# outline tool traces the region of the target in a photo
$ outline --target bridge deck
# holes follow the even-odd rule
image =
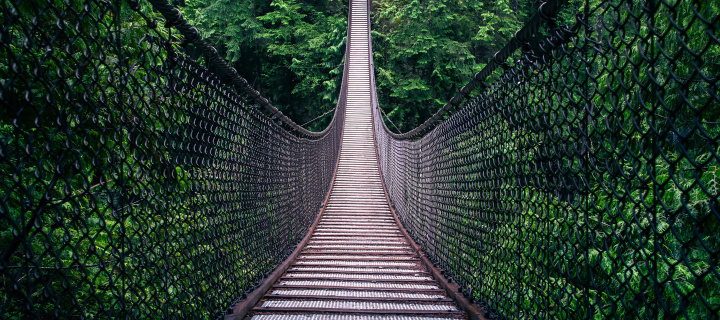
[[[325,210],[309,241],[286,272],[252,311],[252,320],[283,319],[433,319],[464,318],[463,314],[428,272],[394,220],[385,196],[378,168],[372,130],[369,58],[368,9],[366,0],[352,1],[347,111],[341,152],[335,181]]]

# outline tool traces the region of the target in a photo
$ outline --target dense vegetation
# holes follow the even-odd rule
[[[718,176],[720,165],[720,100],[718,94],[720,43],[716,40],[720,24],[720,5],[712,1],[637,2],[633,1],[598,1],[591,4],[588,27],[550,55],[530,57],[493,78],[489,88],[432,133],[414,142],[402,141],[384,149],[389,150],[387,180],[396,185],[395,201],[404,205],[403,218],[418,239],[424,240],[430,255],[466,289],[468,295],[511,319],[656,319],[663,318],[714,319],[720,317],[720,278],[717,273],[720,223]],[[432,150],[432,156],[421,151]]]
[[[595,167],[568,152],[557,154],[559,146],[571,146],[580,143],[579,121],[587,121],[584,109],[572,110],[549,106],[542,110],[518,109],[528,126],[554,126],[540,123],[539,119],[567,117],[560,132],[529,132],[508,126],[498,131],[520,141],[497,147],[489,161],[506,158],[502,153],[515,152],[519,158],[511,160],[544,167],[531,187],[527,182],[514,186],[527,203],[521,211],[506,214],[521,214],[526,233],[515,233],[515,229],[497,230],[515,239],[505,249],[513,253],[504,261],[485,261],[497,265],[487,277],[499,280],[496,291],[472,292],[481,301],[493,301],[502,314],[524,317],[550,306],[557,317],[571,318],[583,314],[644,318],[682,313],[692,318],[710,317],[709,309],[718,307],[718,276],[712,276],[718,248],[712,234],[717,228],[717,155],[718,115],[711,94],[714,88],[700,83],[716,81],[718,64],[707,63],[718,55],[717,48],[704,32],[715,27],[697,21],[697,14],[716,21],[717,7],[707,1],[699,1],[696,14],[688,5],[661,7],[653,26],[665,34],[662,48],[677,58],[657,60],[655,67],[659,74],[670,67],[679,79],[660,77],[662,94],[659,99],[646,89],[652,80],[638,70],[648,67],[639,50],[623,43],[636,44],[647,32],[647,27],[635,30],[640,21],[632,22],[640,8],[623,4],[616,9],[598,9],[595,19],[612,25],[611,16],[618,20],[625,36],[605,35],[613,45],[630,52],[611,61],[596,60],[589,64],[591,80],[581,73],[576,80],[593,82],[594,125],[585,129],[591,132]],[[492,57],[536,11],[541,1],[512,1],[374,0],[372,20],[375,73],[380,104],[392,121],[387,124],[392,130],[409,131],[427,118]],[[272,77],[272,73],[291,63],[340,63],[339,59],[312,60],[299,53],[283,55],[297,48],[311,49],[307,31],[272,23],[283,9],[287,16],[304,16],[309,26],[288,18],[283,23],[322,32],[329,19],[312,18],[311,8],[328,8],[315,2],[276,2],[255,13],[258,23],[248,24],[258,30],[255,42],[263,53],[275,52],[281,59],[260,61],[259,70],[247,73],[250,78],[255,77],[287,112],[308,119],[330,108],[331,99],[292,107],[284,101],[299,101],[307,88],[297,85],[303,77],[314,84],[328,80],[327,72],[291,70],[292,77]],[[558,83],[533,83],[535,77],[520,91],[539,106]],[[560,23],[575,23],[575,13],[597,8],[601,1],[590,1],[590,8],[585,8],[586,1],[571,1],[559,18]],[[457,146],[474,155],[482,141],[477,135],[456,140]],[[208,25],[213,9],[212,5],[196,6],[198,25]],[[332,70],[335,86],[316,87],[321,96],[334,96],[336,88],[341,71]],[[696,68],[683,45],[704,54]],[[220,25],[213,30],[220,44],[228,33]],[[554,67],[569,73],[577,64],[563,62]],[[644,292],[656,281],[664,283],[662,291]],[[659,130],[658,144],[651,143],[648,131]],[[648,102],[659,108],[652,112],[635,106]],[[577,94],[562,102],[572,105],[583,98]],[[291,38],[299,41],[293,46],[279,46]],[[688,28],[679,34],[671,21]],[[542,242],[553,237],[554,249]],[[550,69],[537,69],[542,75],[550,76]],[[527,236],[539,235],[536,241],[524,241]],[[497,100],[507,92],[495,91]],[[688,106],[703,106],[701,113]],[[587,182],[582,188],[574,185],[579,181]],[[479,198],[472,208],[482,208]],[[518,199],[507,198],[508,207]],[[563,166],[550,169],[558,160]],[[467,226],[479,223],[468,218]],[[527,259],[516,259],[516,254],[524,255]],[[467,283],[485,280],[475,277]],[[236,59],[229,49],[228,59]],[[578,228],[589,229],[576,235]],[[471,193],[462,199],[475,199]],[[478,257],[477,264],[489,257]],[[616,104],[626,98],[627,104]],[[653,301],[651,306],[640,302]]]
[[[442,106],[498,51],[537,9],[538,1],[479,0],[461,1],[442,0],[420,1],[410,0],[374,1],[373,28],[373,44],[376,81],[380,106],[384,109],[394,125],[402,132],[409,131],[423,122]],[[397,129],[391,124],[391,129]]]
[[[119,91],[120,68],[112,68],[123,56],[134,62],[144,58],[137,44],[158,50],[157,38],[167,37],[167,30],[150,31],[143,19],[125,7],[126,18],[117,23],[125,29],[124,41],[111,51],[106,46],[115,22],[110,7],[91,4],[85,9],[95,16],[82,15],[84,4],[80,2],[65,6],[59,3],[22,2],[18,7],[7,1],[2,1],[2,20],[6,28],[2,34],[3,46],[0,63],[0,77],[3,81],[3,106],[0,110],[0,144],[4,161],[0,162],[0,192],[3,196],[0,212],[0,245],[3,249],[3,265],[1,294],[2,318],[17,319],[24,313],[40,318],[63,317],[74,315],[96,316],[102,309],[112,313],[119,308],[114,297],[114,292],[135,268],[120,276],[118,262],[129,254],[119,243],[134,236],[124,237],[120,231],[135,223],[123,224],[116,211],[126,212],[139,208],[132,205],[141,202],[136,195],[130,196],[128,191],[138,186],[117,173],[126,170],[140,176],[163,170],[160,160],[151,165],[148,157],[164,157],[146,152],[133,143],[107,138],[122,136],[137,139],[150,129],[138,123],[132,133],[119,128],[126,117],[137,117],[130,108],[117,108],[114,99]],[[138,157],[123,163],[119,160],[129,153],[136,153]],[[143,285],[152,287],[158,283],[151,279],[142,279]],[[123,193],[132,198],[121,202],[118,195]],[[64,31],[55,27],[62,16],[63,22]],[[96,41],[85,41],[91,32],[96,37]],[[80,146],[95,148],[92,152],[82,151]],[[42,296],[55,296],[56,300],[43,299]],[[46,9],[58,5],[58,12]],[[78,12],[76,17],[68,12]]]
[[[103,313],[133,317],[206,315],[218,313],[281,258],[277,255],[251,256],[291,243],[300,229],[277,221],[278,205],[267,199],[291,199],[295,188],[267,189],[254,185],[239,191],[224,167],[213,161],[219,157],[239,161],[268,148],[268,131],[252,135],[259,147],[247,148],[250,139],[237,139],[218,127],[248,128],[262,121],[241,112],[218,121],[193,105],[233,105],[239,99],[213,96],[223,90],[206,82],[181,83],[204,69],[186,60],[175,60],[170,52],[184,52],[202,62],[204,58],[167,28],[149,29],[147,20],[124,3],[119,10],[112,3],[50,0],[45,3],[1,1],[4,24],[16,23],[2,30],[0,134],[1,245],[3,262],[0,318],[16,318],[28,308],[38,317],[103,317]],[[464,157],[475,162],[452,169],[459,183],[446,185],[450,189],[480,182],[489,170],[479,172],[479,162],[503,171],[488,182],[501,197],[476,192],[456,193],[458,218],[452,227],[496,232],[486,238],[479,232],[448,240],[450,252],[493,245],[492,250],[506,254],[498,259],[482,249],[446,263],[473,297],[507,316],[655,318],[685,315],[689,318],[714,318],[720,305],[718,192],[720,115],[717,103],[719,6],[716,0],[663,4],[651,22],[637,20],[646,10],[625,2],[605,13],[606,24],[615,27],[592,49],[622,52],[579,63],[580,59],[555,61],[511,79],[520,85],[497,83],[482,95],[488,110],[508,108],[513,117],[497,112],[468,132],[459,133],[438,151],[437,157]],[[372,14],[375,69],[381,107],[389,114],[392,130],[408,131],[429,117],[535,13],[540,1],[377,0]],[[300,125],[332,109],[337,102],[345,45],[347,2],[339,0],[188,0],[176,2],[186,16],[252,84]],[[239,169],[256,180],[281,175],[253,162]],[[664,36],[657,46],[640,46],[650,33],[647,22]],[[571,22],[582,1],[572,1],[560,20]],[[329,115],[307,126],[315,131],[327,126]],[[140,10],[151,19],[159,17],[143,2]],[[554,92],[560,82],[576,90]],[[486,213],[496,213],[499,221],[483,221]],[[278,228],[294,230],[280,240]],[[237,196],[235,203],[225,207],[222,200]],[[242,217],[225,214],[230,210],[243,210]],[[187,63],[182,71],[173,68],[176,61]]]
[[[347,24],[347,3],[340,0],[283,0],[267,1],[245,0],[186,0],[180,6],[188,20],[200,30],[203,37],[214,43],[222,55],[257,89],[277,107],[297,123],[304,124],[334,108],[337,102],[341,83]],[[306,128],[321,130],[326,127],[332,117],[332,113],[310,124]]]
[[[147,2],[69,1],[0,1],[1,41],[0,57],[0,319],[159,319],[163,318],[186,319],[215,318],[285,258],[310,224],[328,186],[338,147],[338,134],[329,134],[318,140],[304,140],[294,136],[250,106],[245,97],[226,85],[201,64],[183,54],[182,39]]]
[[[419,1],[400,0],[390,1],[373,1],[372,17],[374,61],[380,104],[393,122],[403,132],[410,130],[426,119],[437,110],[488,61],[537,10],[540,2],[535,0],[501,1],[480,0],[460,1],[439,0]],[[200,29],[205,37],[214,41],[221,52],[252,83],[278,107],[300,124],[313,119],[334,107],[337,99],[341,78],[347,15],[347,2],[338,0],[280,0],[274,1],[186,0],[180,5],[188,19]],[[315,130],[325,128],[330,116],[313,123],[308,127]]]

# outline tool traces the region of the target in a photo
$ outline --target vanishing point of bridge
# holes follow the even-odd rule
[[[0,1],[0,319],[278,319],[301,320],[572,319],[720,319],[720,89],[720,8],[717,1],[691,0],[547,0],[515,34],[473,36],[511,39],[461,88],[446,88],[449,101],[421,125],[400,133],[391,120],[397,115],[377,103],[372,53],[371,0],[350,0],[342,86],[329,126],[314,133],[293,122],[250,85],[167,0]],[[475,2],[399,1],[393,5],[419,6],[416,19],[439,19],[450,6]],[[436,70],[424,82],[441,91]],[[465,52],[460,38],[446,39]],[[483,54],[489,47],[481,42],[473,50]],[[419,42],[426,40],[425,30],[417,30]]]
[[[393,315],[393,319],[428,319],[417,315],[433,315],[435,319],[452,319],[465,318],[421,261],[416,250],[403,232],[390,209],[379,170],[374,140],[371,106],[369,11],[367,0],[351,1],[346,107],[345,123],[337,168],[329,196],[319,218],[318,224],[312,228],[310,238],[284,275],[277,281],[254,309],[252,319],[389,319],[387,315]]]

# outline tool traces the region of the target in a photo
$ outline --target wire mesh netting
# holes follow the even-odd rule
[[[461,109],[425,134],[408,137],[394,134],[384,125],[378,106],[373,109],[381,168],[390,197],[406,228],[440,268],[459,283],[466,296],[483,304],[499,318],[514,319],[651,319],[664,318],[715,319],[720,317],[720,277],[718,266],[720,219],[718,192],[720,173],[720,101],[717,82],[720,74],[720,3],[716,1],[647,1],[605,0],[587,2],[570,26],[548,29],[543,40],[526,43],[523,53],[515,55],[516,62],[491,78],[491,83]]]
[[[182,52],[181,38],[145,3],[114,1],[12,1],[0,1],[1,28],[0,33],[0,214],[0,318],[134,318],[215,318],[256,284],[290,254],[311,225],[329,187],[339,150],[344,105],[339,105],[330,128],[318,137],[310,138],[288,130],[286,124],[265,115],[249,97]]]

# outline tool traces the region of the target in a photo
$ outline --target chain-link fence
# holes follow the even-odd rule
[[[713,319],[720,318],[720,210],[718,192],[720,177],[720,99],[717,92],[720,73],[720,3],[716,1],[606,0],[586,2],[569,26],[546,29],[550,36],[522,43],[523,52],[513,56],[517,62],[491,77],[490,83],[449,118],[420,135],[395,135],[383,123],[378,107],[373,110],[382,172],[394,205],[405,226],[433,260],[462,286],[466,296],[486,306],[501,319],[656,319],[660,318]]]
[[[167,22],[146,3],[92,0],[74,1],[41,0],[37,1],[8,0],[0,2],[1,27],[0,34],[0,249],[0,318],[196,319],[220,316],[292,252],[311,224],[328,189],[338,154],[345,105],[337,107],[334,121],[326,131],[313,137],[286,128],[294,126],[279,118],[268,117],[257,106],[268,102],[228,81],[215,75],[221,66],[213,56],[205,55],[206,66],[184,56],[181,46],[194,45],[213,51],[207,45],[180,35],[167,25],[182,25],[181,20]]]

